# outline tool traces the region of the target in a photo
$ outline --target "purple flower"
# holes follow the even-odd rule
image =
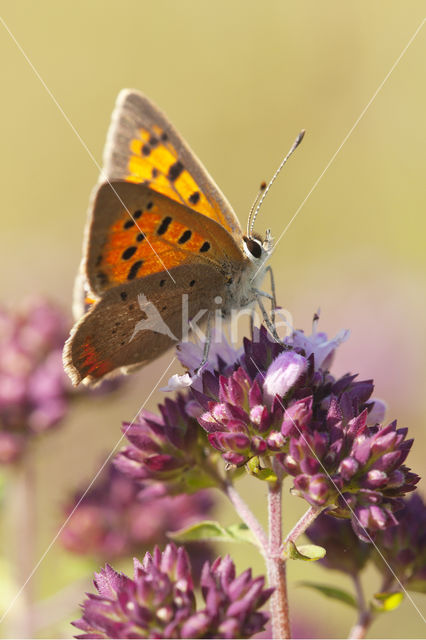
[[[42,299],[33,299],[14,311],[0,310],[0,463],[11,463],[18,459],[24,451],[28,438],[56,426],[66,414],[69,402],[70,384],[63,370],[62,359],[62,347],[68,333],[68,321],[64,314],[53,305]]]
[[[78,494],[67,508],[67,514],[72,513],[71,517],[61,534],[61,541],[65,548],[77,554],[92,555],[109,560],[138,553],[157,543],[166,543],[166,533],[187,527],[211,515],[213,503],[208,494],[202,491],[192,495],[162,496],[144,495],[139,485],[110,464],[95,485],[86,495]],[[198,564],[210,557],[207,545],[203,543],[188,545],[188,552],[194,551],[194,558]]]
[[[368,541],[371,534],[397,523],[394,513],[400,506],[401,497],[414,489],[419,478],[403,464],[412,444],[412,440],[406,440],[407,429],[398,428],[394,422],[385,427],[376,423],[384,414],[385,404],[371,399],[373,385],[371,380],[357,381],[355,375],[347,374],[337,379],[328,371],[335,349],[348,335],[344,331],[332,341],[325,334],[315,333],[309,337],[297,331],[282,344],[270,340],[265,328],[255,331],[252,341],[245,338],[243,353],[233,362],[221,367],[221,372],[208,370],[201,375],[202,391],[198,385],[191,391],[204,410],[197,419],[207,433],[210,444],[219,451],[229,465],[242,466],[253,457],[274,458],[285,473],[294,477],[293,492],[307,500],[311,505],[326,507],[336,516],[350,518],[355,531],[360,538]]]
[[[83,605],[83,617],[72,624],[84,632],[76,638],[233,638],[250,637],[262,630],[269,616],[259,610],[271,595],[272,589],[264,589],[264,577],[253,579],[249,570],[236,577],[234,564],[228,556],[223,559],[219,558],[211,565],[206,562],[202,574],[202,594],[205,606],[197,610],[189,559],[184,549],[169,544],[163,553],[156,547],[152,556],[147,552],[142,563],[134,561],[134,579],[114,571],[108,564],[100,573],[96,574],[94,584],[99,594],[89,594]]]
[[[200,394],[195,395],[207,410],[197,420],[207,432],[210,444],[223,453],[223,457],[228,463],[238,466],[244,464],[253,456],[273,454],[282,450],[286,440],[281,431],[284,412],[284,407],[275,393],[272,398],[269,392],[262,387],[262,380],[254,379],[241,366],[230,377],[220,376],[216,381],[209,373],[203,376],[204,390],[209,392],[217,381],[216,400],[210,400]],[[274,372],[271,377],[278,379]],[[285,371],[282,378],[286,378]]]
[[[383,422],[385,417],[387,406],[383,400],[370,398],[370,400],[367,406],[368,411],[367,424],[369,426],[374,426]]]
[[[362,541],[355,534],[349,520],[345,519],[337,519],[326,514],[320,514],[305,532],[306,536],[315,544],[326,548],[326,556],[319,561],[323,566],[350,574],[355,575],[363,569],[371,555],[373,549],[372,545]]]
[[[313,332],[310,336],[306,336],[303,331],[295,330],[291,336],[285,339],[285,343],[304,354],[306,358],[313,357],[315,370],[321,369],[325,371],[329,370],[333,360],[335,352],[338,346],[347,340],[350,332],[347,330],[341,330],[333,339],[329,340],[326,334],[322,332],[317,332],[316,327],[319,319],[317,316],[314,321]]]
[[[339,401],[333,398],[324,420],[320,424],[313,419],[305,424],[298,434],[292,433],[288,453],[277,456],[285,471],[294,477],[294,492],[304,498],[312,505],[333,507],[330,513],[340,517],[350,517],[355,531],[362,540],[370,541],[369,536],[380,530],[398,523],[393,513],[401,507],[400,497],[413,490],[419,478],[403,464],[412,444],[412,440],[405,440],[407,429],[398,429],[395,422],[385,426],[367,427],[368,409],[350,418],[347,395],[343,394]]]
[[[131,476],[134,480],[143,481],[145,485],[154,485],[154,490],[157,491],[158,483],[162,484],[164,493],[173,494],[192,492],[208,487],[217,486],[219,481],[206,439],[196,420],[187,409],[188,399],[180,395],[173,401],[167,398],[164,404],[159,406],[161,416],[157,416],[147,411],[142,411],[135,423],[123,425],[123,430],[130,444],[115,457],[114,464],[124,473]]]
[[[207,432],[210,444],[221,452],[227,463],[238,466],[243,465],[255,456],[273,456],[288,452],[292,435],[299,435],[305,424],[314,420],[316,424],[326,416],[332,397],[346,394],[345,410],[353,411],[354,407],[364,408],[373,388],[371,381],[355,382],[355,376],[346,375],[337,380],[328,372],[317,367],[316,359],[321,364],[330,360],[332,353],[344,336],[328,341],[325,334],[317,334],[311,339],[307,338],[300,332],[296,332],[282,344],[272,341],[265,328],[255,329],[253,340],[244,339],[244,352],[232,363],[222,366],[221,371],[206,371],[201,375],[202,391],[199,384],[192,388],[192,393],[205,411],[197,419]]]
[[[373,556],[376,564],[382,573],[386,590],[401,589],[400,582],[406,589],[426,593],[426,505],[420,494],[416,493],[403,500],[403,507],[398,513],[399,524],[379,533],[376,540],[380,554],[376,551]],[[395,574],[399,581],[395,579]]]

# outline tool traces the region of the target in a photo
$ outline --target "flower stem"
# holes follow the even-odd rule
[[[295,542],[299,536],[305,532],[305,531],[321,512],[323,511],[324,507],[319,507],[311,506],[299,520],[293,528],[286,537],[284,541],[283,546],[285,547],[288,542]]]
[[[272,636],[276,639],[286,639],[291,638],[286,577],[286,563],[282,555],[281,547],[282,539],[282,483],[280,479],[277,482],[268,486],[269,541],[267,559],[267,565],[269,584],[276,589],[271,597]]]
[[[237,491],[233,485],[226,481],[223,486],[223,490],[233,505],[238,514],[243,521],[253,533],[259,542],[263,553],[267,553],[268,543],[266,534],[261,524]]]
[[[358,575],[354,575],[353,580],[356,592],[359,614],[358,620],[351,630],[349,637],[352,640],[359,640],[364,639],[369,628],[373,620],[372,612],[369,609],[366,603],[360,579]]]
[[[22,589],[21,596],[21,606],[14,622],[16,637],[25,637],[30,638],[34,637],[34,585],[32,581],[28,580],[34,565],[36,526],[35,481],[35,475],[31,452],[29,450],[15,466],[14,473],[11,478],[12,483],[10,494],[11,501],[10,508],[12,529],[10,533],[12,537],[10,547],[14,561],[15,574],[18,585]]]

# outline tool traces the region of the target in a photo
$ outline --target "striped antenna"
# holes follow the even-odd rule
[[[267,185],[264,181],[260,187],[259,191],[253,204],[250,210],[247,227],[247,233],[248,237],[252,237],[252,234],[256,218],[265,198],[271,187],[287,161],[300,144],[302,141],[305,134],[305,130],[302,130],[298,135],[291,148],[282,161]]]

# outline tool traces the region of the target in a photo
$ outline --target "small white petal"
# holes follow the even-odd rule
[[[265,397],[272,401],[275,396],[284,396],[291,387],[295,384],[298,379],[306,369],[307,365],[306,359],[302,356],[292,351],[287,351],[280,354],[270,365],[266,373],[264,381],[264,389]]]
[[[175,374],[170,378],[166,387],[162,387],[161,390],[167,392],[171,392],[180,390],[188,388],[192,383],[194,378],[187,373],[181,375]]]

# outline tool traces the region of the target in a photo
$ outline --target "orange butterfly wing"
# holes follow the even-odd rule
[[[111,287],[164,271],[164,278],[174,279],[171,270],[184,264],[206,264],[225,274],[243,267],[247,260],[230,234],[218,223],[141,184],[114,181],[102,184],[97,190],[93,204],[86,253],[85,272],[90,291],[98,296]]]
[[[104,164],[106,177],[110,180],[118,179],[136,183],[144,183],[154,190],[216,221],[228,230],[240,244],[242,240],[242,232],[237,218],[230,205],[206,170],[167,118],[147,97],[135,90],[122,90],[119,95],[113,115],[104,154]]]
[[[64,351],[65,366],[76,385],[82,379],[96,380],[114,370],[148,362],[162,353],[174,341],[167,335],[155,334],[155,341],[151,330],[144,330],[133,339],[132,332],[141,312],[138,305],[140,291],[158,308],[178,340],[182,333],[180,306],[182,295],[192,293],[189,297],[189,318],[201,308],[215,309],[215,296],[221,294],[245,268],[248,261],[243,249],[243,234],[234,212],[207,172],[167,119],[148,99],[138,92],[127,90],[120,93],[111,123],[104,155],[104,168],[90,204],[82,266],[76,285],[74,301],[77,315],[85,314],[74,328]]]

